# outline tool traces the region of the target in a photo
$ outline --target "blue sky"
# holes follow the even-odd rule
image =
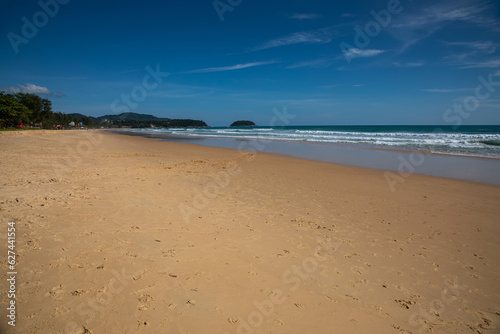
[[[159,117],[202,119],[212,126],[227,125],[238,119],[249,119],[265,127],[273,117],[273,109],[286,110],[295,116],[292,125],[406,124],[449,124],[458,118],[462,124],[500,124],[500,83],[500,7],[499,2],[478,0],[430,1],[366,1],[356,0],[341,2],[310,0],[256,1],[244,0],[124,1],[64,0],[2,0],[0,4],[0,90],[32,92],[51,99],[55,110],[97,116],[127,111],[152,114]],[[477,87],[482,84],[480,76],[491,83],[478,89],[481,97],[477,98]],[[462,111],[467,102],[469,111]]]

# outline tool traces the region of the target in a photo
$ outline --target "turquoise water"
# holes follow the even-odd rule
[[[295,126],[273,127],[225,127],[189,128],[132,129],[127,131],[150,134],[191,138],[228,138],[256,140],[281,141],[337,145],[356,146],[367,148],[402,150],[421,150],[436,153],[455,155],[483,157],[500,158],[500,126],[483,125],[485,126],[462,126],[458,127],[450,126]]]

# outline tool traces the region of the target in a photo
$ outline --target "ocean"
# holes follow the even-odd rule
[[[280,154],[300,158],[382,170],[389,181],[388,170],[399,176],[398,180],[405,180],[409,175],[420,174],[500,185],[500,126],[463,126],[456,128],[449,126],[286,126],[284,127],[234,127],[129,129],[115,130],[124,134],[141,136],[167,141],[268,153]]]
[[[169,137],[173,136],[178,139],[217,138],[226,138],[268,141],[280,141],[318,144],[377,149],[407,150],[412,151],[417,150],[441,154],[476,157],[500,158],[500,126],[483,125],[485,126],[462,126],[458,127],[450,126],[294,126],[272,127],[220,127],[198,128],[167,128],[133,129],[127,130],[145,135],[149,134]]]

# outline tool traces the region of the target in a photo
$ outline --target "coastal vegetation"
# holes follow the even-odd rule
[[[108,121],[100,123],[102,127],[111,128],[140,128],[159,127],[168,128],[191,127],[206,127],[208,126],[205,122],[200,120],[184,119],[169,119],[165,120],[150,120],[146,121],[134,120],[128,120]]]
[[[42,98],[35,94],[21,93],[8,94],[4,92],[0,92],[0,128],[7,128],[18,127],[22,124],[24,125],[35,124],[50,125],[55,124],[67,124],[73,120],[70,116],[59,112],[53,112],[52,107],[52,103],[50,100]]]
[[[133,113],[124,113],[117,115],[106,115],[98,117],[87,116],[79,113],[70,113],[54,112],[52,109],[52,103],[49,99],[43,98],[35,94],[23,93],[7,93],[2,91],[0,94],[0,129],[25,128],[23,127],[52,129],[58,127],[68,127],[71,122],[78,126],[81,122],[86,128],[121,128],[125,127],[132,128],[167,127],[206,127],[208,126],[203,120],[158,118],[152,115]]]

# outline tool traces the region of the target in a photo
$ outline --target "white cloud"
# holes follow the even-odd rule
[[[289,16],[289,17],[293,19],[302,20],[316,19],[322,16],[318,14],[317,14],[297,13]]]
[[[231,66],[221,67],[216,67],[200,69],[184,72],[182,73],[205,73],[216,72],[229,71],[236,70],[253,67],[258,66],[266,65],[276,63],[276,61],[268,61],[264,62],[256,62],[241,64]]]
[[[376,56],[386,51],[382,50],[376,49],[365,49],[351,48],[344,52],[344,56],[349,59],[355,58],[370,57]]]
[[[333,33],[330,28],[324,28],[319,30],[304,32],[300,32],[294,33],[290,35],[276,39],[271,40],[259,46],[252,49],[252,51],[256,51],[289,45],[306,43],[307,44],[326,44],[332,41]]]
[[[46,87],[39,86],[29,83],[25,85],[18,84],[18,87],[9,87],[7,90],[13,93],[20,93],[18,92],[25,93],[33,94],[48,95],[52,95],[52,92]]]

